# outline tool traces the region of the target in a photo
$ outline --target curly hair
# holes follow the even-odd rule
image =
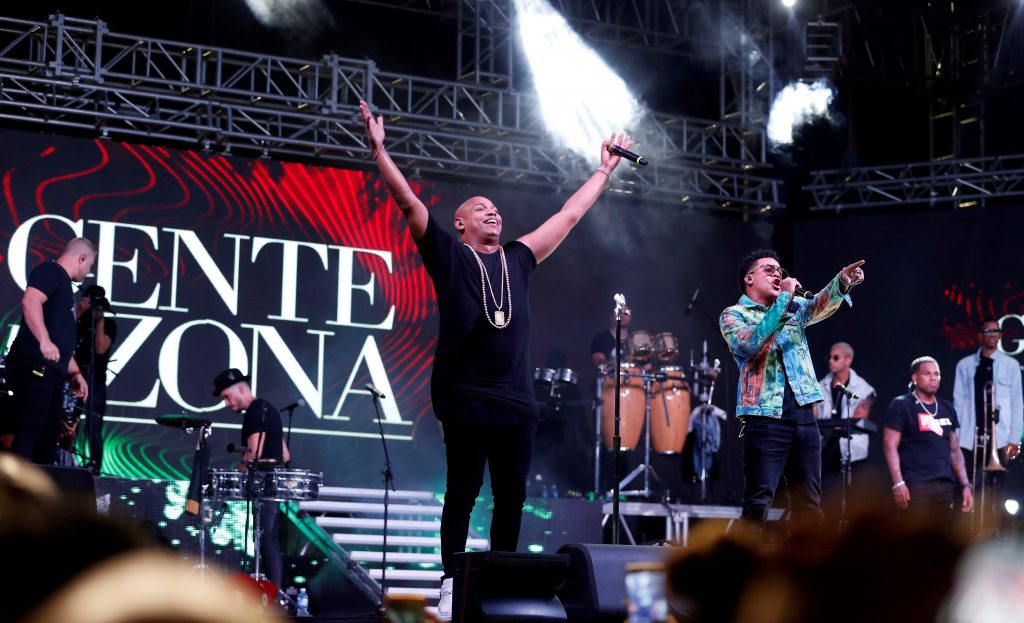
[[[746,292],[745,278],[757,261],[764,258],[770,258],[780,262],[779,258],[776,252],[771,249],[758,249],[749,253],[741,259],[738,268],[737,279],[737,283],[741,292]]]

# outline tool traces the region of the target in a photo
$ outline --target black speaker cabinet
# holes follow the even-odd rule
[[[567,579],[557,594],[566,612],[567,620],[581,622],[621,623],[628,618],[625,582],[625,568],[628,563],[637,562],[665,561],[670,548],[653,546],[584,544],[565,545],[557,552],[568,556],[570,563]]]
[[[54,481],[62,493],[79,497],[88,497],[95,500],[96,494],[95,479],[89,470],[80,468],[48,465],[39,465]]]
[[[566,613],[555,594],[565,580],[570,561],[567,556],[502,552],[469,552],[454,555],[453,618],[454,623],[503,622],[547,622],[566,621]]]

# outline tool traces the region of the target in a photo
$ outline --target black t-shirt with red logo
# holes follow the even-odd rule
[[[903,433],[898,449],[902,477],[908,483],[918,483],[937,480],[948,480],[955,483],[956,477],[952,469],[950,436],[960,426],[952,403],[936,397],[936,403],[923,405],[916,400],[914,394],[910,393],[893,399],[888,408],[883,425]]]

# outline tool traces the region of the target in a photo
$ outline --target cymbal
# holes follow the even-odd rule
[[[158,424],[174,428],[186,429],[193,428],[197,428],[210,425],[212,421],[187,414],[168,414],[154,418]]]

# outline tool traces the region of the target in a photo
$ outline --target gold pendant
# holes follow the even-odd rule
[[[505,324],[505,313],[501,310],[496,310],[494,316],[495,324],[500,326]]]

